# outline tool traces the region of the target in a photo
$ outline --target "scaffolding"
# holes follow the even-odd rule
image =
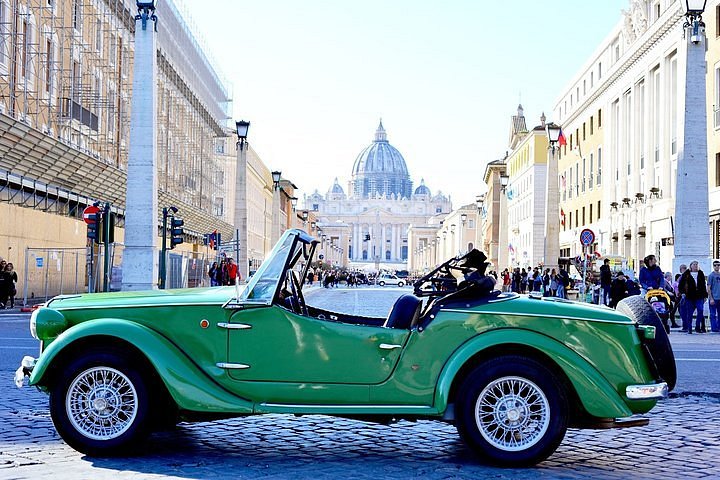
[[[64,145],[120,170],[126,170],[128,151],[134,42],[135,0],[0,0],[0,112],[33,128]],[[188,23],[172,0],[166,0],[158,6],[158,169],[160,190],[209,216],[222,217],[223,199],[228,198],[227,165],[226,154],[218,148],[228,134],[227,124],[230,101],[228,90]],[[63,172],[59,172],[56,181],[45,179],[48,184],[64,185]]]

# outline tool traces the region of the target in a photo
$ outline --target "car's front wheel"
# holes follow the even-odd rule
[[[384,286],[385,284],[385,282],[384,281],[380,281],[378,284],[381,286]]]
[[[397,287],[403,287],[404,285],[405,284],[401,281],[399,281],[397,285],[399,286]]]
[[[64,368],[50,390],[50,411],[53,422],[61,437],[73,448],[88,455],[103,456],[124,454],[134,449],[147,434],[150,403],[148,386],[140,371],[130,359],[112,351],[91,351],[73,360]]]
[[[465,379],[458,393],[456,414],[458,430],[464,441],[483,459],[497,465],[506,466],[530,466],[544,460],[555,451],[563,439],[567,429],[569,407],[563,384],[553,372],[531,358],[519,356],[503,356],[483,362]]]

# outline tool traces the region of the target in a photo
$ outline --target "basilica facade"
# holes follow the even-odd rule
[[[387,134],[381,121],[376,131],[374,141],[361,151],[354,162],[350,180],[346,183],[347,193],[337,178],[324,196],[317,190],[304,198],[305,208],[314,212],[321,239],[321,251],[331,248],[341,252],[340,256],[350,268],[370,270],[406,270],[409,250],[408,233],[411,228],[439,224],[452,209],[451,199],[439,191],[434,195],[422,179],[415,190],[403,155],[388,142]]]

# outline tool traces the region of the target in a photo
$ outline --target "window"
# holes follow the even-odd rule
[[[590,72],[590,88],[592,89],[594,85],[594,72]]]
[[[594,168],[593,170],[594,164],[594,157],[593,153],[590,153],[589,166],[589,180],[588,184],[590,190],[592,190],[593,186],[593,176]]]
[[[592,224],[593,222],[593,206],[591,203],[589,206],[589,223]]]
[[[29,47],[30,41],[28,37],[29,33],[29,26],[26,17],[24,17],[21,24],[22,39],[21,40],[24,45],[22,49],[21,56],[21,77],[26,77],[27,71],[27,64],[28,60],[27,51]]]
[[[597,151],[597,170],[596,185],[601,185],[602,171],[602,149],[600,146]]]
[[[568,224],[569,228],[572,228],[573,217],[573,213],[571,210],[569,213],[569,220]]]
[[[102,20],[97,18],[96,22],[95,43],[95,47],[96,51],[101,52],[102,50]]]
[[[583,122],[582,133],[583,133],[582,137],[584,142],[586,139],[586,122]]]
[[[598,79],[600,80],[602,77],[602,62],[599,62],[598,65]]]
[[[314,205],[313,203],[312,209],[313,207],[313,211],[319,211],[319,204],[315,203]]]
[[[583,158],[582,163],[583,167],[582,172],[583,170],[582,183],[581,188],[582,192],[585,192],[586,178],[586,160],[587,159]]]
[[[586,80],[583,80],[583,96],[587,95],[586,94],[587,89],[586,86]]]
[[[584,205],[582,208],[582,225],[585,226],[586,224],[585,219],[586,221],[586,208]]]
[[[598,111],[598,116],[597,114],[598,120],[598,128],[601,128],[602,126],[602,111],[600,108]]]
[[[576,228],[579,227],[579,212],[577,208],[575,211],[575,226]]]
[[[115,35],[111,35],[109,41],[108,58],[110,65],[115,65],[117,60],[117,40]]]
[[[670,61],[670,119],[669,117],[671,136],[671,154],[677,154],[677,137],[678,131],[677,127],[678,119],[678,110],[677,106],[678,90],[678,68],[676,55],[673,55]]]
[[[81,18],[81,5],[80,0],[73,0],[72,13],[72,26],[76,31],[81,32],[81,27],[82,23]]]
[[[73,61],[72,72],[72,93],[71,95],[72,99],[79,103],[80,99],[81,80],[81,76],[80,63],[76,61]]]
[[[600,220],[601,216],[601,201],[598,201],[597,206],[597,220]]]
[[[108,107],[107,111],[108,119],[108,132],[111,136],[114,135],[115,129],[115,124],[116,120],[115,117],[117,100],[116,96],[116,92],[115,88],[110,86],[108,89]]]
[[[716,37],[720,36],[720,5],[719,5],[717,6],[716,7]]]
[[[45,81],[45,91],[50,94],[52,85],[53,52],[53,45],[51,39],[46,39],[46,43],[45,48],[46,54]]]
[[[716,153],[715,158],[715,185],[716,187],[720,186],[720,153]]]
[[[590,135],[592,136],[594,132],[594,117],[592,116],[591,115],[589,124],[590,128]]]

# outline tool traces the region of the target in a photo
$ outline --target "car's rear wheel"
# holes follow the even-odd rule
[[[401,281],[399,281],[397,285],[399,286],[397,287],[401,287],[405,284]]]
[[[564,386],[554,372],[532,359],[520,356],[504,356],[483,362],[465,379],[458,392],[456,413],[458,430],[462,438],[482,459],[499,466],[530,466],[542,461],[552,454],[562,441],[567,429],[569,408]]]
[[[380,281],[378,284],[381,286],[384,286],[385,284],[385,282],[384,281]]]
[[[50,411],[53,422],[61,437],[73,448],[88,455],[106,456],[123,454],[135,449],[148,432],[150,403],[148,386],[139,369],[127,358],[115,352],[91,351],[70,362],[59,375],[50,390]]]

